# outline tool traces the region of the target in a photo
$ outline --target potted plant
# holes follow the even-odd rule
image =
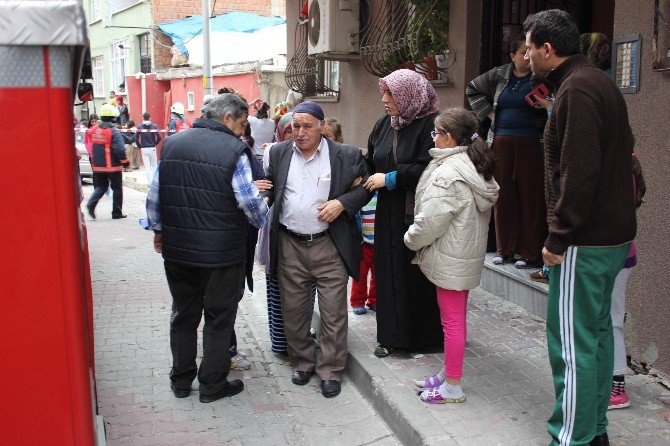
[[[449,0],[401,0],[410,11],[410,21],[408,25],[408,34],[416,34],[416,45],[411,51],[413,61],[422,66],[416,70],[421,72],[430,80],[438,79],[437,66],[435,60],[435,55],[444,55],[448,47],[449,11]]]

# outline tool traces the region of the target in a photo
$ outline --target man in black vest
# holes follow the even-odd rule
[[[245,144],[239,139],[247,126],[248,106],[234,94],[224,94],[216,97],[202,107],[203,117],[196,120],[191,130],[177,134],[164,141],[162,158],[147,199],[148,220],[144,226],[155,231],[154,248],[163,255],[167,279],[173,299],[170,333],[173,364],[170,376],[172,389],[176,397],[182,398],[190,395],[191,385],[197,374],[201,402],[207,403],[242,392],[242,380],[227,381],[230,364],[229,346],[239,301],[244,291],[248,222],[258,228],[266,224],[268,208],[252,180],[251,160],[245,152]],[[203,356],[199,370],[196,365],[197,333],[203,310],[206,314],[203,335]]]

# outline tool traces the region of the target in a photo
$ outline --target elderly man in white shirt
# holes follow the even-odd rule
[[[324,113],[317,103],[307,101],[295,107],[292,124],[294,140],[272,145],[267,177],[275,186],[265,194],[275,206],[270,232],[271,273],[279,277],[285,331],[289,356],[294,366],[292,382],[297,385],[306,385],[315,371],[321,379],[321,392],[326,397],[334,397],[341,392],[340,382],[346,364],[347,348],[347,285],[349,276],[357,278],[361,254],[360,238],[354,218],[355,213],[370,200],[371,194],[359,183],[368,177],[362,154],[358,148],[334,142],[321,135]],[[315,346],[309,334],[312,308],[311,289],[312,282],[317,285],[322,327],[320,342],[321,353],[317,358]]]

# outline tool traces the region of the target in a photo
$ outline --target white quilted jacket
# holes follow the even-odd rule
[[[469,290],[479,285],[485,254],[491,210],[498,197],[498,186],[495,180],[486,181],[476,171],[466,152],[468,147],[460,146],[454,148],[444,149],[433,148],[429,151],[433,158],[421,176],[416,190],[415,213],[414,221],[403,238],[408,248],[417,252],[413,262],[419,265],[422,271],[431,282],[442,288],[452,290]]]

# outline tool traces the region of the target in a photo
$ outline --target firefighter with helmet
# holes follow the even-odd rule
[[[174,134],[191,128],[191,124],[184,116],[184,107],[183,103],[179,102],[175,102],[171,108],[171,117],[170,121],[168,125],[168,129],[167,136],[170,136]]]
[[[122,211],[123,200],[122,179],[122,169],[130,164],[126,156],[124,139],[113,124],[117,116],[117,108],[109,104],[105,104],[100,108],[98,124],[89,129],[92,146],[92,153],[91,162],[92,166],[94,191],[87,203],[87,209],[90,216],[95,219],[95,209],[98,202],[105,193],[110,186],[113,194],[112,219],[119,219],[128,217]]]

